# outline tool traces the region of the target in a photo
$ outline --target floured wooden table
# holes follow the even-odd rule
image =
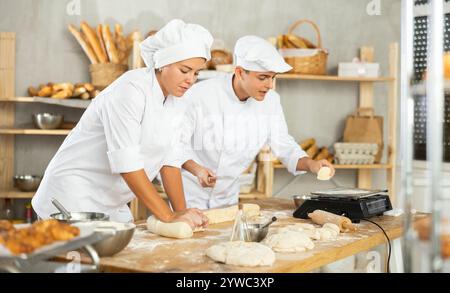
[[[291,272],[306,272],[316,269],[344,258],[372,248],[386,242],[385,237],[379,228],[370,223],[364,222],[357,224],[358,231],[351,233],[341,233],[335,241],[315,241],[315,248],[309,251],[296,253],[276,253],[276,262],[270,267],[258,267],[254,268],[226,265],[215,262],[205,255],[205,250],[214,244],[229,240],[233,223],[229,222],[210,226],[205,232],[195,233],[193,238],[180,240],[161,237],[155,235],[146,230],[146,223],[139,223],[131,242],[124,250],[115,256],[101,259],[100,268],[102,272],[197,272],[228,273],[251,272],[255,273],[270,272],[276,273]],[[272,216],[278,217],[278,221],[270,227],[280,227],[300,222],[312,223],[307,220],[293,218],[294,205],[290,200],[276,199],[267,199],[263,200],[249,200],[244,202],[260,204],[263,215],[268,219]],[[391,240],[400,237],[402,230],[402,217],[394,217],[385,216],[371,219],[379,224],[385,229]]]

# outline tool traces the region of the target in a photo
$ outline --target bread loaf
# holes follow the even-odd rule
[[[92,65],[93,64],[97,64],[98,62],[96,55],[93,50],[88,43],[84,38],[81,32],[80,32],[72,25],[68,25],[68,29],[78,42],[89,59]]]
[[[315,144],[311,146],[306,152],[309,158],[314,159],[315,155],[316,156],[318,152],[318,148],[316,144]]]
[[[306,151],[317,142],[315,140],[314,138],[309,138],[311,139],[308,139],[304,141],[300,144],[300,147],[305,151]]]
[[[48,86],[44,86],[39,90],[38,95],[40,97],[49,97],[51,96],[53,91],[52,88],[53,87]]]
[[[96,29],[96,34],[100,44],[102,51],[105,56],[107,60],[107,64],[109,62],[109,58],[107,53],[105,44],[102,33],[102,26],[103,25],[99,24]]]
[[[58,92],[57,93],[52,95],[51,97],[57,99],[66,99],[71,97],[72,95],[72,91],[65,89],[67,90],[62,90]]]
[[[321,148],[318,154],[315,159],[316,160],[318,161],[327,159],[329,155],[329,151],[328,148],[324,147],[322,148]]]
[[[38,96],[39,91],[35,88],[31,86],[29,87],[28,88],[28,93],[30,97],[34,97]]]
[[[106,25],[102,25],[102,35],[103,37],[110,62],[117,64],[120,62],[116,46],[110,30],[109,25],[105,24]]]

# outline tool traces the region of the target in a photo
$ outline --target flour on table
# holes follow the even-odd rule
[[[206,255],[215,261],[231,265],[251,267],[264,266],[271,266],[275,260],[275,253],[268,247],[259,243],[237,241],[235,242],[226,242],[211,246],[206,251]]]

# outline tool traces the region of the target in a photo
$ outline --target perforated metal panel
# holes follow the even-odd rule
[[[428,38],[427,30],[428,26],[428,17],[415,17],[414,53],[414,75],[415,82],[421,81],[427,68],[427,60]],[[426,160],[426,110],[426,98],[423,96],[415,96],[415,102],[414,121],[415,125],[414,130],[415,159],[420,160]],[[450,162],[450,95],[445,95],[444,124],[444,157],[445,161]],[[445,51],[450,51],[450,14],[445,14],[445,38],[444,43]],[[429,1],[423,0],[414,2],[418,4],[425,4]]]

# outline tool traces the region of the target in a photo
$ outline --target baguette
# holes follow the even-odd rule
[[[100,92],[100,90],[95,90],[90,92],[89,91],[90,97],[91,99],[95,98]]]
[[[105,44],[106,48],[109,58],[110,62],[118,64],[120,60],[119,59],[117,49],[114,43],[114,41],[110,30],[109,25],[106,24],[102,26],[102,34]]]
[[[56,93],[63,90],[68,90],[73,92],[74,88],[74,85],[70,83],[57,83],[59,84],[54,84],[52,88],[53,89],[53,93]]]
[[[300,146],[304,151],[307,151],[310,147],[316,143],[316,140],[314,138],[310,138],[306,140],[301,143]]]
[[[87,92],[83,93],[80,97],[81,99],[86,100],[90,99],[90,94]]]
[[[295,48],[305,49],[309,48],[308,47],[304,41],[300,38],[294,35],[290,34],[289,34],[287,35],[286,36],[287,42]]]
[[[107,64],[109,62],[109,58],[107,53],[105,44],[102,33],[102,26],[103,25],[99,24],[96,29],[96,33],[100,43],[101,48],[107,60]]]
[[[35,88],[31,86],[29,87],[28,88],[28,93],[30,97],[34,97],[38,96],[39,91]]]
[[[123,35],[122,27],[120,24],[116,24],[115,27],[115,41],[117,49],[118,49],[119,61],[120,64],[126,64],[126,63],[128,56],[128,49],[127,42],[124,36]]]
[[[72,91],[71,91],[67,89],[63,90],[62,90],[57,93],[52,95],[51,97],[57,99],[66,99],[71,97],[72,95]]]
[[[309,158],[314,159],[318,152],[318,148],[316,144],[315,144],[309,148],[306,152]]]
[[[75,89],[73,93],[73,97],[80,97],[82,94],[87,93],[87,92],[86,88],[82,87],[79,87],[75,88]]]
[[[312,43],[312,42],[305,38],[300,37],[300,38],[306,45],[309,49],[315,49],[318,47]]]
[[[327,156],[327,161],[332,164],[333,164],[334,160],[334,155],[333,154],[329,154],[328,158]]]
[[[318,154],[315,159],[316,160],[318,161],[323,160],[328,158],[329,154],[329,152],[328,148],[324,147],[322,148],[321,148]]]
[[[88,83],[86,83],[83,85],[86,89],[86,90],[90,92],[95,90],[95,88],[92,84]]]
[[[43,87],[39,90],[38,95],[40,97],[50,97],[52,94],[52,87],[48,86],[45,86]]]
[[[73,25],[69,24],[68,29],[78,42],[89,59],[92,65],[93,64],[98,64],[98,60],[94,52],[90,46],[86,41],[83,36],[81,32],[76,29]]]
[[[86,37],[89,43],[93,49],[100,63],[107,63],[108,61],[107,57],[106,56],[103,52],[99,41],[93,29],[84,21],[82,22],[81,23],[81,29],[84,34]]]

